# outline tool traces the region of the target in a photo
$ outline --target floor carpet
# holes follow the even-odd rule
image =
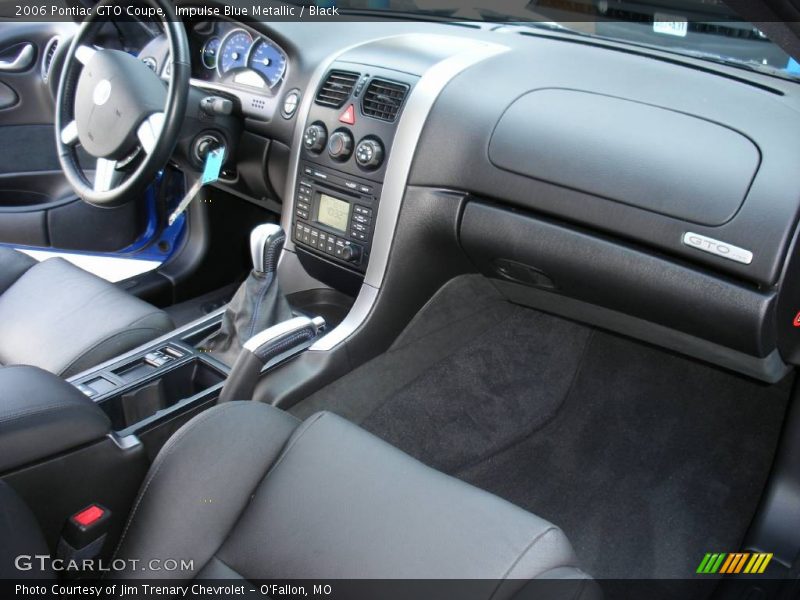
[[[691,576],[705,551],[736,551],[755,510],[772,461],[792,383],[788,380],[769,386],[663,350],[553,316],[509,304],[483,279],[470,275],[452,281],[429,303],[388,351],[297,405],[292,411],[302,417],[321,409],[337,412],[430,465],[498,495],[559,525],[570,539],[585,570],[598,578],[678,578]]]

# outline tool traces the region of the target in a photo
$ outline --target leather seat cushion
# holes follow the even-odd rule
[[[535,577],[589,579],[578,569],[572,548],[560,528],[489,493],[433,470],[340,417],[324,411],[302,423],[278,409],[251,401],[222,404],[196,417],[173,436],[154,463],[136,503],[116,557],[178,556],[194,560],[195,575],[204,578],[280,578],[469,579],[506,580],[509,585],[497,597],[512,596],[527,580]],[[121,577],[151,578],[154,574],[139,570],[114,574]],[[188,573],[169,573],[175,577],[192,576]]]
[[[68,377],[142,344],[173,329],[173,324],[167,314],[110,283],[83,270],[60,258],[53,258],[33,265],[4,253],[0,258],[0,273],[24,270],[0,296],[0,364],[24,364],[37,366],[63,377]]]

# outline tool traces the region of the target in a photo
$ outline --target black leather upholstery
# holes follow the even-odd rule
[[[6,249],[0,255],[0,291],[6,279],[15,279],[0,295],[0,364],[25,364],[38,366],[63,377],[70,376],[142,344],[171,330],[174,326],[166,313],[60,258],[54,258],[38,263],[15,251]]]
[[[15,568],[15,562],[18,556],[41,556],[49,554],[45,541],[35,517],[27,506],[11,487],[4,482],[0,481],[0,544],[0,579],[22,579],[32,577],[29,571]],[[37,569],[35,574],[36,578],[50,578],[55,575],[49,569],[44,571]]]
[[[588,577],[576,568],[576,558],[564,534],[556,526],[494,496],[427,467],[361,429],[330,413],[318,413],[302,423],[276,408],[252,402],[232,402],[218,406],[196,417],[172,437],[156,459],[137,499],[116,554],[118,558],[177,557],[194,560],[195,572],[150,572],[138,569],[113,574],[124,578],[170,577],[233,578],[254,579],[277,578],[473,579],[506,580],[508,584],[494,588],[494,598],[513,597],[532,577],[571,578],[581,581],[569,597],[579,597]]]
[[[36,367],[24,366],[10,366],[0,368],[0,473],[99,439],[110,431],[110,423],[104,412],[92,401],[74,387],[52,374]]]
[[[18,280],[20,276],[37,263],[36,260],[27,255],[9,248],[4,247],[0,247],[0,295],[4,292],[14,283]]]

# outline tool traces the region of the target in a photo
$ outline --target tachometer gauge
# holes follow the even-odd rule
[[[235,29],[228,33],[223,39],[221,43],[217,65],[217,70],[220,76],[224,76],[225,74],[237,69],[245,67],[248,52],[252,44],[252,39],[250,34],[246,31],[242,29]]]
[[[270,88],[274,87],[283,77],[286,66],[286,59],[282,52],[274,43],[269,40],[264,38],[260,38],[254,43],[250,49],[247,60],[247,66],[260,74],[266,81]]]
[[[219,37],[212,37],[206,41],[201,50],[201,56],[203,65],[210,70],[216,69],[218,60],[218,55],[221,44],[221,41]]]

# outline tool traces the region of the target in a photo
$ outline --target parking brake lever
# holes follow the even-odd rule
[[[219,397],[219,403],[235,400],[251,400],[262,369],[266,366],[276,363],[310,346],[324,327],[326,321],[321,317],[311,318],[300,316],[282,322],[256,334],[247,341],[233,366]]]

